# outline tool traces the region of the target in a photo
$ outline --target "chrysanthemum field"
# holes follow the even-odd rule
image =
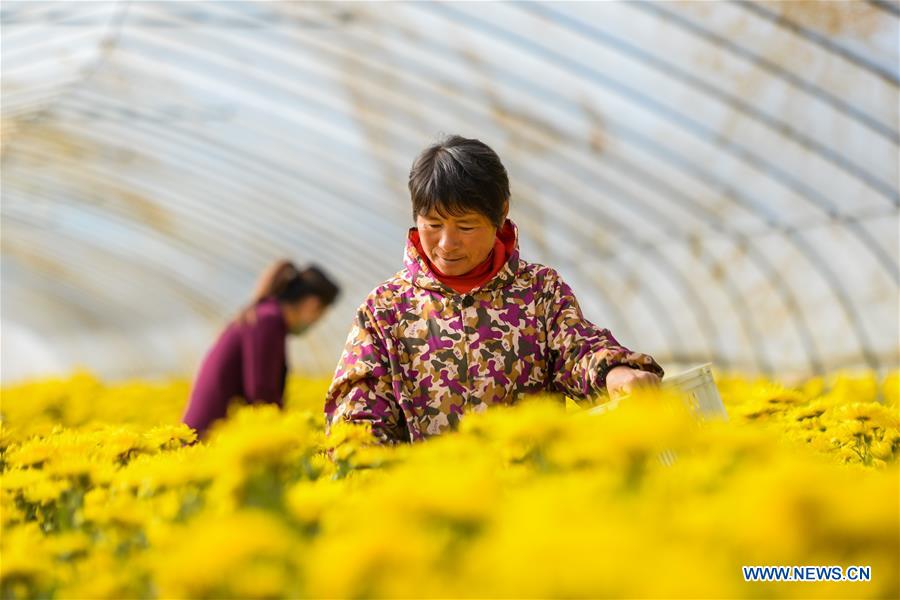
[[[632,397],[604,415],[590,415],[569,400],[549,397],[530,398],[513,407],[466,415],[459,431],[408,447],[371,446],[367,430],[345,426],[326,439],[321,404],[328,381],[290,379],[285,412],[269,407],[241,407],[204,442],[178,422],[188,394],[188,381],[104,383],[84,372],[65,379],[40,381],[3,389],[0,453],[2,464],[2,536],[0,554],[3,598],[329,598],[832,597],[897,598],[900,594],[900,424],[898,420],[898,375],[836,374],[789,387],[772,381],[717,374],[729,421],[696,421],[679,399],[661,392]],[[746,565],[871,566],[870,582],[749,582],[741,573]],[[666,449],[677,457],[671,465],[659,459]]]

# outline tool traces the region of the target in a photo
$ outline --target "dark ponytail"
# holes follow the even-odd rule
[[[256,318],[255,308],[258,303],[269,298],[276,298],[281,302],[296,302],[308,296],[318,297],[324,305],[328,306],[334,302],[339,294],[339,288],[323,271],[313,264],[300,271],[290,260],[279,260],[269,266],[263,273],[258,281],[250,304],[239,313],[236,320],[241,323],[254,323]]]

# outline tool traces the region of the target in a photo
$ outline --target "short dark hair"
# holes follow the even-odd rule
[[[415,160],[410,171],[408,184],[412,202],[413,218],[435,210],[442,215],[459,215],[468,211],[476,211],[484,215],[498,228],[502,225],[504,206],[510,196],[508,175],[497,154],[488,146],[479,140],[450,135],[425,149]]]

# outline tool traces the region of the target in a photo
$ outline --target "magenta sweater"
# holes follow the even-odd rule
[[[214,420],[224,417],[231,399],[240,396],[250,403],[273,403],[282,406],[287,368],[285,346],[287,330],[277,299],[265,299],[256,306],[257,321],[253,324],[241,325],[233,322],[227,326],[203,360],[193,386],[189,402],[182,421],[202,434]]]

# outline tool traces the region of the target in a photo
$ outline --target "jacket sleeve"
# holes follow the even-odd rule
[[[578,398],[587,398],[605,389],[607,374],[613,367],[623,365],[640,370],[648,371],[663,377],[664,371],[650,355],[634,352],[619,344],[608,329],[599,328],[585,318],[570,287],[557,275],[551,281],[552,295],[548,303],[547,336],[550,358],[551,385],[554,391]]]
[[[326,435],[330,434],[331,427],[340,419],[353,423],[369,423],[377,443],[392,445],[409,439],[399,405],[392,388],[391,365],[384,333],[377,323],[368,305],[364,304],[358,311],[335,372],[334,378],[327,393],[325,407]]]
[[[284,332],[276,319],[259,318],[255,323],[242,326],[241,334],[242,354],[242,368],[244,397],[249,404],[272,403],[283,406],[283,387],[286,365]]]

